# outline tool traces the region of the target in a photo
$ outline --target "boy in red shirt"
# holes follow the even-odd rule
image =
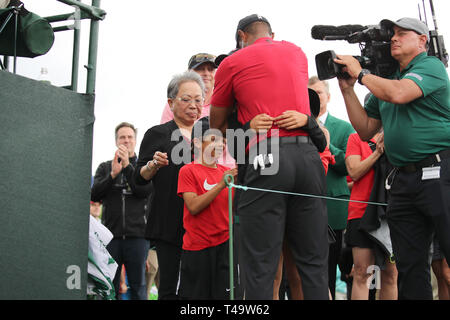
[[[228,299],[230,290],[229,285],[229,259],[228,255],[229,239],[228,192],[223,178],[230,173],[233,177],[237,175],[237,168],[230,170],[226,167],[216,163],[218,158],[223,154],[224,144],[222,136],[209,131],[209,119],[206,117],[199,120],[192,129],[192,143],[195,161],[182,167],[179,173],[178,186],[178,193],[184,200],[184,213],[183,221],[185,232],[183,239],[183,251],[181,260],[179,296],[183,299]]]

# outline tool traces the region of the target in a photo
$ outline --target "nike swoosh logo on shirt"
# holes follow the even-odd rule
[[[217,183],[212,185],[208,184],[207,180],[206,178],[203,185],[204,189],[208,191],[215,187],[217,184]]]

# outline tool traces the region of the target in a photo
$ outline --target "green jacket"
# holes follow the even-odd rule
[[[337,197],[346,199],[350,199],[350,192],[347,185],[346,177],[348,174],[345,163],[345,157],[348,138],[351,134],[355,132],[351,124],[335,117],[329,113],[324,126],[330,131],[330,152],[334,155],[336,163],[334,165],[330,165],[327,175],[327,196],[332,197]],[[329,225],[334,229],[339,230],[345,229],[348,215],[348,202],[329,200],[327,200],[327,205]]]

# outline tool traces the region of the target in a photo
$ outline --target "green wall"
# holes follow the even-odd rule
[[[94,112],[94,96],[77,93],[5,72],[0,70],[0,299],[86,299],[89,210]]]

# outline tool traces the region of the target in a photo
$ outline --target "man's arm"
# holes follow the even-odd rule
[[[91,200],[95,202],[100,202],[106,195],[111,189],[113,184],[113,179],[111,175],[111,169],[107,162],[103,162],[105,163],[100,164],[95,173],[94,180],[91,191]]]
[[[350,121],[353,127],[357,132],[363,141],[367,141],[371,139],[381,127],[381,121],[377,119],[369,117],[367,113],[361,104],[354,90],[354,85],[357,80],[350,78],[352,79],[339,79],[339,84],[344,100],[349,118]]]
[[[344,66],[343,71],[345,71],[350,75],[350,79],[339,79],[339,84],[346,106],[350,121],[362,140],[367,141],[378,131],[381,126],[380,120],[369,117],[360,103],[354,91],[354,85],[362,69],[358,61],[353,56],[344,56],[338,55],[338,58],[333,61]],[[409,79],[394,80],[386,79],[373,75],[367,75],[362,78],[362,82],[378,99],[395,104],[406,104],[423,96],[423,92],[415,82]]]
[[[319,152],[323,152],[327,146],[329,142],[326,137],[324,131],[320,128],[318,124],[314,119],[314,118],[307,115],[299,112],[295,110],[289,110],[284,112],[279,116],[273,119],[276,125],[280,128],[288,130],[301,129],[308,132],[309,135],[314,144],[317,148]]]
[[[363,77],[362,82],[376,97],[382,100],[395,104],[406,104],[411,102],[423,96],[423,94],[419,86],[413,81],[409,79],[393,80],[382,78],[375,75],[370,74]]]
[[[228,125],[228,118],[229,116],[232,112],[233,108],[231,107],[218,107],[211,105],[210,110],[210,119],[209,117],[210,124],[210,128],[213,129],[217,129],[221,131],[224,136]]]
[[[420,88],[415,82],[409,79],[405,79],[397,80],[387,79],[371,74],[363,76],[362,83],[378,98],[384,101],[395,104],[406,104],[423,96],[422,90]],[[362,68],[358,61],[353,56],[348,56],[338,55],[334,62],[345,66],[344,70],[355,80],[357,80]]]
[[[317,148],[320,154],[321,153],[326,149],[326,148],[330,146],[330,137],[329,132],[325,127],[321,127],[313,117],[308,116],[308,124],[300,128],[308,132],[310,137],[314,144]]]

